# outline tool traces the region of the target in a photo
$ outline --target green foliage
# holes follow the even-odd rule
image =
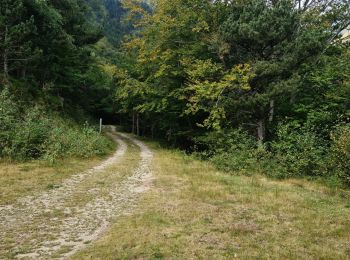
[[[98,132],[92,127],[87,124],[83,126],[77,126],[76,124],[70,123],[64,120],[55,119],[52,120],[53,126],[43,145],[45,149],[43,154],[43,158],[51,161],[65,157],[81,157],[86,158],[94,156],[99,156],[107,154],[113,146],[111,142],[104,137],[98,134]]]
[[[6,88],[0,95],[0,123],[1,127],[0,136],[0,156],[19,160],[36,159],[40,158],[52,161],[68,156],[77,157],[86,157],[98,155],[103,155],[109,152],[113,146],[111,141],[101,135],[92,127],[87,124],[80,126],[75,122],[68,119],[64,119],[52,112],[46,112],[43,107],[37,106],[31,107],[27,105],[20,105],[14,98]]]
[[[117,110],[131,119],[125,121],[129,126],[135,122],[130,117],[136,112],[141,118],[141,126],[146,134],[157,128],[158,135],[187,148],[193,143],[198,146],[202,156],[211,160],[221,169],[263,173],[276,177],[329,176],[330,134],[336,125],[349,122],[350,73],[349,44],[340,39],[340,31],[349,26],[350,16],[348,3],[339,1],[297,1],[287,0],[275,1],[259,0],[237,1],[218,1],[156,0],[152,2],[154,11],[148,12],[141,8],[140,1],[125,1],[125,6],[137,22],[135,26],[139,29],[124,45],[130,65],[114,73]],[[205,136],[198,139],[192,136]]]
[[[179,136],[183,137],[183,133],[191,131],[196,125],[185,112],[187,110],[185,97],[186,79],[186,71],[189,64],[197,60],[209,60],[211,55],[208,49],[208,44],[203,42],[210,30],[208,22],[211,16],[212,5],[207,2],[199,1],[186,1],[182,0],[170,1],[161,0],[156,2],[156,7],[152,13],[146,12],[137,1],[126,1],[130,14],[139,18],[138,28],[143,28],[135,37],[126,43],[125,47],[129,57],[133,57],[132,64],[132,69],[128,71],[128,77],[133,79],[138,93],[142,93],[142,98],[135,98],[133,90],[129,96],[125,96],[132,80],[117,83],[117,99],[120,103],[120,110],[130,114],[134,111],[140,111],[145,123],[150,123],[148,129],[156,128],[160,136],[166,136],[169,140],[176,141]]]
[[[106,138],[98,134],[93,127],[76,122],[85,121],[87,112],[93,115],[112,110],[113,103],[110,90],[112,79],[104,69],[99,59],[93,51],[93,45],[103,37],[99,17],[88,17],[89,5],[98,8],[100,3],[95,1],[75,0],[45,1],[21,0],[5,0],[0,2],[0,144],[0,156],[21,160],[43,158],[53,161],[64,156],[74,156],[85,157],[105,154],[110,150],[111,144]]]
[[[243,92],[250,91],[250,82],[254,76],[249,65],[248,64],[238,65],[227,71],[226,71],[218,64],[213,64],[210,59],[205,61],[196,61],[187,65],[185,72],[189,75],[188,86],[184,92],[189,96],[186,113],[190,113],[195,114],[201,111],[209,114],[202,124],[198,124],[199,126],[211,128],[219,130],[226,118],[226,111],[228,111],[235,101],[234,99],[230,100],[226,97],[236,92]]]
[[[350,122],[350,70],[349,43],[340,37],[340,32],[350,24],[349,4],[345,1],[248,0],[244,1],[156,0],[150,2],[127,0],[65,0],[59,1],[5,0],[0,3],[0,83],[2,88],[0,110],[0,150],[2,155],[16,158],[58,158],[62,156],[88,156],[105,152],[108,145],[88,126],[80,127],[66,119],[62,119],[53,112],[44,112],[48,107],[63,114],[80,114],[107,115],[114,120],[117,113],[119,121],[137,132],[163,138],[190,150],[193,144],[199,145],[202,155],[215,163],[220,169],[250,172],[263,172],[274,177],[329,176],[348,182],[347,147],[348,130],[344,126],[333,132],[336,127]]]
[[[322,138],[328,139],[331,131],[337,125],[349,121],[350,115],[350,109],[348,104],[350,104],[350,54],[349,49],[345,46],[341,45],[339,46],[333,46],[328,55],[324,55],[316,66],[312,66],[308,68],[309,73],[305,78],[304,84],[300,85],[299,97],[294,106],[295,116],[301,120],[305,120],[306,124],[309,128],[314,128]]]
[[[330,167],[332,172],[337,176],[344,180],[346,184],[350,185],[350,125],[342,125],[337,128],[332,134],[332,143],[330,155],[331,162]]]
[[[217,132],[209,134],[204,138],[197,139],[199,145],[207,145],[208,150],[201,153],[202,158],[207,158],[215,164],[218,169],[230,172],[242,172],[249,175],[256,173],[263,174],[277,178],[284,178],[308,176],[313,177],[324,175],[327,166],[326,163],[327,158],[324,147],[320,143],[320,141],[313,133],[292,124],[285,124],[278,127],[277,138],[266,147],[260,145],[247,133],[240,129]]]
[[[208,159],[216,165],[218,169],[230,172],[235,171],[245,172],[247,174],[251,174],[255,170],[261,159],[263,159],[266,154],[263,148],[258,146],[256,141],[248,133],[241,129],[228,129],[220,131],[212,132],[202,137],[196,138],[196,144],[206,149],[198,154],[204,159]]]
[[[3,150],[3,156],[21,160],[33,158],[40,158],[46,149],[43,145],[45,139],[49,136],[50,132],[51,122],[43,113],[39,108],[35,107],[26,111],[25,115],[17,123],[12,126],[11,132],[11,136],[10,145]]]
[[[0,47],[2,70],[1,69],[3,77],[7,80],[11,71],[21,68],[26,64],[34,57],[35,47],[29,37],[31,34],[36,32],[36,28],[34,18],[34,16],[26,14],[26,8],[25,3],[21,0],[5,0],[0,2]]]
[[[82,0],[43,1],[21,0],[11,1],[5,0],[0,3],[0,65],[0,83],[8,85],[20,81],[27,87],[26,92],[36,98],[44,95],[48,95],[60,98],[68,105],[74,103],[88,109],[80,96],[84,93],[91,96],[96,84],[89,84],[88,80],[91,67],[94,67],[95,61],[91,54],[91,46],[97,42],[102,36],[100,30],[85,18],[86,3]]]
[[[129,56],[134,58],[129,74],[143,89],[144,97],[135,101],[134,96],[118,95],[124,92],[117,90],[117,100],[121,102],[122,110],[130,112],[141,105],[143,114],[158,126],[165,136],[169,131],[182,132],[197,132],[199,127],[217,130],[221,128],[236,126],[245,128],[251,133],[261,132],[261,140],[273,134],[278,116],[290,115],[296,102],[303,99],[304,89],[310,95],[310,87],[305,80],[309,74],[308,68],[316,69],[320,58],[324,55],[338,35],[340,28],[346,26],[349,13],[345,10],[346,4],[318,3],[311,5],[300,3],[299,8],[294,1],[287,0],[272,2],[264,0],[234,1],[190,1],[180,0],[172,1],[156,0],[152,14],[144,12],[137,1],[126,1],[131,14],[139,14],[138,27],[143,29],[125,44]],[[126,107],[122,104],[134,102],[133,107]],[[123,82],[119,83],[116,89],[123,89]]]
[[[17,116],[20,112],[20,110],[18,106],[14,105],[15,103],[14,97],[12,96],[8,90],[9,89],[6,89],[0,92],[0,141],[1,139],[0,146],[0,151],[4,151],[5,148],[10,146],[11,144],[12,137],[13,127],[17,122]],[[0,152],[1,156],[3,152]]]
[[[322,146],[321,142],[313,132],[301,127],[297,124],[290,123],[279,125],[277,132],[277,138],[271,142],[271,151],[273,158],[273,160],[276,164],[277,168],[266,172],[268,175],[272,175],[276,177],[288,177],[315,176],[323,174],[325,159],[325,146]]]

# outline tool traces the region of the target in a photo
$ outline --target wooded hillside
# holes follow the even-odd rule
[[[137,134],[161,137],[191,152],[199,153],[202,158],[211,160],[219,167],[226,170],[241,170],[248,173],[255,171],[278,177],[299,176],[316,176],[341,177],[345,182],[349,181],[349,144],[350,91],[349,80],[350,71],[349,54],[349,43],[342,39],[342,31],[349,26],[349,3],[345,1],[293,1],[289,0],[271,1],[263,0],[235,1],[193,1],[179,0],[173,1],[159,0],[154,2],[153,11],[146,13],[135,0],[125,2],[136,22],[137,27],[142,29],[132,39],[125,42],[124,46],[128,57],[132,57],[129,69],[120,69],[115,72],[117,106],[120,112],[128,116],[127,127]]]
[[[324,176],[349,182],[350,108],[350,81],[349,42],[342,39],[342,33],[350,24],[349,1],[248,0],[243,1],[158,0],[146,3],[142,1],[92,0],[37,1],[31,0],[5,0],[0,3],[0,34],[2,106],[1,119],[2,135],[1,154],[6,156],[26,145],[22,139],[17,145],[11,130],[31,121],[28,111],[36,108],[38,115],[53,114],[84,122],[88,116],[104,118],[112,123],[117,123],[137,134],[163,139],[176,146],[213,162],[219,167],[228,171],[235,170],[246,172],[258,171],[276,177],[301,176]],[[44,143],[47,138],[37,134],[33,146]]]

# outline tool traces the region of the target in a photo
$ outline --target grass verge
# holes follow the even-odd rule
[[[88,159],[76,158],[67,158],[59,160],[52,164],[44,160],[36,160],[25,162],[16,162],[5,160],[0,161],[0,205],[13,204],[16,199],[42,191],[57,188],[66,179],[73,175],[89,169],[97,165],[108,157],[116,147],[114,143],[113,148],[108,156],[93,157]]]
[[[209,164],[194,160],[178,152],[165,150],[154,144],[149,144],[155,153],[153,172],[155,179],[153,186],[140,203],[138,211],[131,215],[120,217],[106,234],[83,251],[74,256],[73,259],[202,259],[255,258],[297,258],[346,259],[350,257],[350,214],[349,191],[335,191],[315,183],[302,180],[273,181],[259,176],[248,177],[228,175],[218,171]]]

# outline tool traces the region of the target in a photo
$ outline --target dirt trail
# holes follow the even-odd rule
[[[59,259],[65,259],[72,255],[92,241],[97,239],[102,232],[104,232],[113,218],[129,212],[134,206],[139,193],[147,190],[152,176],[150,166],[153,155],[146,145],[132,137],[124,134],[116,134],[113,128],[111,136],[118,144],[118,149],[113,156],[98,166],[86,172],[77,175],[65,181],[60,188],[34,196],[22,198],[14,205],[0,207],[0,246],[3,240],[8,239],[9,234],[14,235],[17,243],[13,249],[16,258],[44,259],[55,257]],[[64,202],[74,194],[76,186],[91,174],[97,174],[104,171],[108,167],[118,163],[124,157],[128,145],[122,139],[135,143],[140,148],[140,162],[129,177],[110,186],[107,194],[94,193],[94,199],[86,204],[81,206],[67,207]],[[23,234],[23,227],[32,226],[30,234]],[[63,212],[59,217],[54,212]],[[21,246],[21,241],[29,241],[25,244]],[[41,238],[51,238],[44,240]]]
[[[38,195],[28,196],[19,199],[15,205],[0,206],[0,221],[1,225],[6,223],[7,226],[13,222],[17,222],[21,221],[21,223],[30,222],[38,214],[40,214],[44,211],[49,212],[53,207],[57,208],[65,199],[75,192],[75,187],[90,175],[94,174],[105,169],[109,166],[119,161],[124,155],[127,149],[127,146],[124,141],[112,133],[115,133],[115,128],[112,128],[112,132],[107,133],[118,145],[116,152],[109,158],[100,164],[85,172],[73,176],[62,183],[59,188],[44,192]],[[32,214],[28,214],[29,211]]]

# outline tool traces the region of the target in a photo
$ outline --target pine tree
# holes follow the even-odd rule
[[[33,53],[33,48],[31,40],[27,36],[34,32],[35,32],[34,17],[26,15],[26,9],[22,0],[4,0],[0,2],[0,39],[1,65],[1,71],[4,78],[7,82],[9,75],[15,71],[17,74],[21,71],[23,78],[25,75],[26,63],[30,60]]]

